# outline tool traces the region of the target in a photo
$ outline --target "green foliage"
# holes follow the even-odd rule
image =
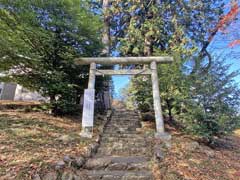
[[[117,0],[112,3],[112,7],[109,12],[113,14],[112,23],[112,30],[114,31],[113,35],[115,40],[114,43],[116,44],[122,55],[130,55],[135,56],[144,55],[146,42],[152,42],[153,55],[157,55],[167,53],[174,54],[181,51],[181,55],[183,58],[185,54],[191,54],[195,48],[201,48],[201,45],[208,41],[208,36],[211,29],[215,28],[223,12],[224,0],[219,0],[201,1],[195,0],[191,1],[181,0],[180,1],[172,0],[159,1],[155,0],[148,0],[144,1],[134,0],[129,1],[125,0],[123,1]]]
[[[188,81],[191,82],[189,93],[188,101],[184,102],[184,107],[181,114],[180,112],[178,120],[181,121],[185,126],[187,131],[194,134],[205,138],[211,142],[217,136],[224,135],[229,133],[239,126],[240,122],[239,110],[240,102],[240,90],[237,84],[235,84],[234,79],[239,73],[235,72],[229,73],[230,65],[224,64],[224,61],[215,61],[207,74],[203,74],[192,77],[188,77]]]
[[[170,65],[162,65],[158,67],[160,87],[161,96],[164,109],[166,115],[172,116],[173,111],[177,112],[180,106],[179,102],[187,96],[188,92],[187,84],[186,84],[183,66],[199,52],[202,44],[206,41],[209,31],[218,21],[222,13],[222,1],[207,1],[202,2],[196,1],[187,2],[183,0],[179,1],[141,1],[135,0],[131,1],[114,1],[110,12],[119,17],[112,20],[112,29],[116,31],[113,38],[116,39],[116,47],[123,56],[163,55],[170,55],[174,56],[175,62]],[[146,104],[149,104],[147,110],[153,109],[149,105],[152,104],[151,85],[149,80],[145,81],[140,77],[132,80],[129,90],[134,97],[130,97],[131,101],[146,109]],[[150,54],[145,52],[150,48]],[[216,8],[210,8],[214,6]]]
[[[201,50],[209,41],[211,30],[215,28],[222,16],[224,1],[220,0],[216,1],[187,1],[183,0],[179,1],[157,1],[153,0],[145,1],[131,0],[133,1],[117,1],[113,2],[113,6],[110,12],[120,18],[113,18],[112,29],[116,31],[113,35],[116,40],[116,48],[120,51],[121,55],[133,56],[154,55],[170,55],[174,56],[175,62],[170,65],[158,65],[159,85],[164,116],[181,122],[189,133],[205,137],[211,141],[213,137],[231,132],[239,122],[237,112],[237,106],[239,106],[238,89],[233,83],[233,78],[236,73],[228,74],[229,67],[220,62],[213,63],[208,72],[201,72],[200,69],[193,74],[190,73],[195,65],[196,60]],[[137,107],[142,111],[152,111],[152,87],[150,79],[144,81],[144,77],[137,77],[132,79],[128,89],[123,92],[129,107]],[[206,63],[204,57],[200,62],[203,67]],[[189,68],[185,67],[192,66]]]
[[[131,81],[128,88],[123,90],[123,92],[122,92],[125,99],[125,100],[130,103],[127,103],[127,107],[131,108],[135,108],[138,107],[138,109],[144,112],[151,110],[152,110],[152,92],[150,86],[151,88],[151,81],[149,78],[140,76],[131,80]],[[135,87],[137,86],[138,88]]]
[[[1,65],[0,70],[5,71],[6,75],[5,80],[16,82],[31,90],[36,90],[44,96],[50,97],[52,107],[55,114],[62,114],[74,112],[76,105],[76,101],[83,92],[83,90],[86,85],[88,68],[76,65],[73,62],[74,58],[82,56],[96,56],[101,52],[100,29],[100,18],[92,13],[85,1],[77,0],[64,0],[56,1],[52,0],[46,1],[19,1],[21,0],[11,1],[5,0],[0,2],[0,61]]]
[[[36,112],[49,112],[51,109],[50,105],[51,106],[49,103],[44,103],[40,105],[32,108],[30,109],[25,109],[25,112],[31,111]]]

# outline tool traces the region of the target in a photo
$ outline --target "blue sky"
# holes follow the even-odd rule
[[[129,82],[130,78],[130,76],[113,76],[112,79],[113,77],[114,86],[114,90],[115,92],[114,97],[116,98],[120,98],[120,93],[121,89],[127,86]]]
[[[226,62],[230,64],[232,64],[231,69],[231,71],[235,71],[240,69],[240,45],[236,46],[233,48],[229,48],[227,42],[225,43],[222,42],[221,45],[217,44],[217,42],[215,41],[213,41],[212,46],[211,44],[210,49],[212,49],[212,53],[217,55],[220,54],[223,58],[226,57]],[[114,97],[117,98],[121,97],[120,96],[121,89],[127,86],[129,82],[131,77],[129,76],[112,76],[113,79],[115,91]],[[240,87],[240,75],[234,79],[236,80]],[[219,36],[216,38],[220,38]]]
[[[213,42],[210,47],[210,49],[212,52],[212,54],[217,55],[215,56],[219,55],[224,59],[226,60],[226,63],[231,64],[230,72],[231,71],[233,71],[240,70],[240,45],[236,45],[235,47],[231,48],[228,46],[230,41],[228,40],[222,40],[221,42],[222,35],[218,35]],[[240,75],[235,78],[236,82],[238,82],[240,87]],[[240,35],[239,38],[240,40]],[[223,38],[225,38],[224,36]]]
[[[240,27],[240,13],[238,13],[237,20],[229,25],[229,27],[222,32],[220,32],[216,35],[208,49],[210,53],[217,56],[219,55],[224,59],[225,59],[227,63],[232,64],[231,69],[229,70],[233,71],[240,70],[240,44],[233,47],[229,47],[229,44],[235,40],[240,39],[240,31],[239,33]],[[231,6],[230,4],[231,0],[225,0],[225,14],[230,11]],[[236,82],[240,85],[240,75],[235,78]],[[238,1],[239,7],[240,5],[240,1]]]

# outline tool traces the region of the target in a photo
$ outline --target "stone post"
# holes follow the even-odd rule
[[[110,99],[110,95],[109,91],[104,91],[104,104],[106,109],[109,110],[111,108]]]
[[[151,73],[152,83],[153,99],[154,103],[155,119],[156,123],[156,127],[157,133],[156,131],[155,137],[161,139],[166,145],[170,147],[170,145],[171,135],[165,132],[164,127],[164,121],[162,113],[161,103],[160,96],[158,78],[157,68],[157,64],[154,60],[152,63],[151,61],[151,69],[152,75]]]
[[[89,78],[88,85],[88,89],[95,89],[95,82],[96,76],[95,78],[96,70],[96,63],[91,63],[90,65]]]
[[[157,70],[157,64],[154,60],[152,63],[151,61],[151,67],[152,75],[151,73],[152,83],[153,99],[154,103],[155,119],[156,123],[156,127],[157,133],[163,134],[164,132],[164,124],[162,112],[161,105],[159,89],[158,77]]]
[[[82,113],[82,129],[80,135],[83,137],[92,138],[94,115],[94,108],[95,90],[95,82],[96,76],[95,78],[96,70],[96,63],[91,63],[90,66],[89,74],[88,89],[85,89],[84,94],[83,115]]]

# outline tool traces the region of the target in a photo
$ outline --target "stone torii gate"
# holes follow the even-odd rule
[[[84,94],[84,100],[82,120],[82,129],[81,136],[91,138],[92,134],[94,115],[94,109],[95,87],[95,77],[99,75],[151,75],[154,106],[157,136],[160,137],[164,137],[165,135],[164,124],[161,106],[158,78],[157,67],[157,63],[169,63],[173,62],[173,57],[165,56],[161,56],[159,57],[98,57],[82,58],[76,59],[76,64],[83,65],[90,65],[89,76],[88,89],[85,89]],[[150,64],[150,68],[137,69],[125,70],[126,69],[118,70],[109,70],[97,69],[96,64],[109,65],[121,64],[125,65],[140,64]]]

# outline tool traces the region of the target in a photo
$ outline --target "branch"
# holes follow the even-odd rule
[[[229,12],[225,15],[221,17],[216,27],[213,29],[208,38],[207,41],[205,41],[201,50],[198,56],[198,58],[196,58],[194,69],[193,69],[192,73],[195,73],[200,67],[201,61],[206,57],[208,58],[208,62],[209,61],[207,66],[203,68],[202,69],[203,72],[208,72],[208,70],[211,66],[212,60],[211,55],[208,53],[207,49],[210,44],[218,32],[222,30],[228,26],[236,17],[239,12],[239,7],[237,1],[235,1],[232,5],[232,6]],[[234,43],[229,45],[232,46],[237,42],[233,42]],[[240,44],[240,39],[239,42]]]

